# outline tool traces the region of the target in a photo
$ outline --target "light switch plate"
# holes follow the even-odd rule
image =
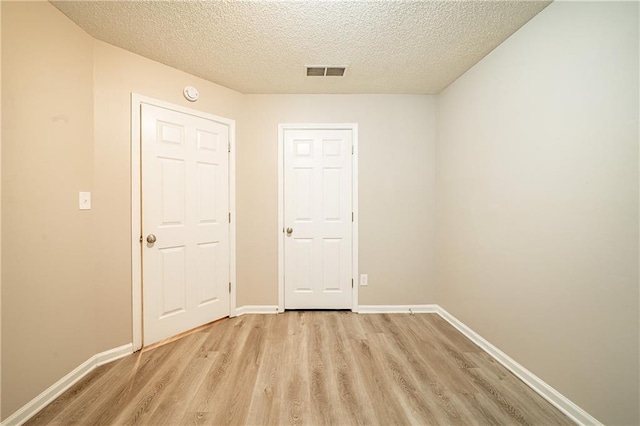
[[[79,209],[82,210],[87,210],[91,209],[91,193],[89,192],[79,192]]]

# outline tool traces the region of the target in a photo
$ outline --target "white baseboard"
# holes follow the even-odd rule
[[[440,306],[433,304],[427,304],[423,305],[358,305],[358,314],[369,314],[392,313],[436,313]]]
[[[132,344],[127,344],[95,355],[83,363],[22,407],[2,422],[0,426],[20,426],[36,414],[73,385],[99,366],[116,360],[133,353],[133,348]]]
[[[541,379],[478,334],[441,307],[436,304],[437,308],[436,313],[457,329],[468,338],[491,356],[498,362],[519,378],[533,390],[569,417],[579,425],[594,425],[603,426],[600,422]]]
[[[278,309],[277,305],[244,305],[246,306],[237,307],[235,312],[235,316],[240,316],[246,314],[278,314]]]
[[[115,361],[129,355],[133,353],[133,348],[132,344],[127,344],[119,347],[108,350],[100,353],[94,356],[96,363],[96,367]]]

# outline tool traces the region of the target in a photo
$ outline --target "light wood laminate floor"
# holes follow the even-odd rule
[[[445,425],[499,424],[560,425],[573,423],[436,314],[399,314],[361,315],[345,312],[288,312],[280,315],[249,315],[222,320],[170,343],[137,353],[94,370],[29,421],[28,425],[61,424],[110,425],[119,424],[176,425],[180,424],[251,425],[305,424],[310,425],[402,424]]]

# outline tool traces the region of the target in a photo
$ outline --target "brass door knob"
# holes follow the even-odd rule
[[[153,234],[149,234],[146,239],[147,243],[152,244],[156,242],[156,236]]]
[[[292,234],[293,230],[291,227],[287,228],[286,231],[287,235],[291,236],[290,235]]]

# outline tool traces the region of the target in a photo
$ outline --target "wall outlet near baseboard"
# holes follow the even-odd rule
[[[360,286],[368,286],[368,274],[360,274]]]

